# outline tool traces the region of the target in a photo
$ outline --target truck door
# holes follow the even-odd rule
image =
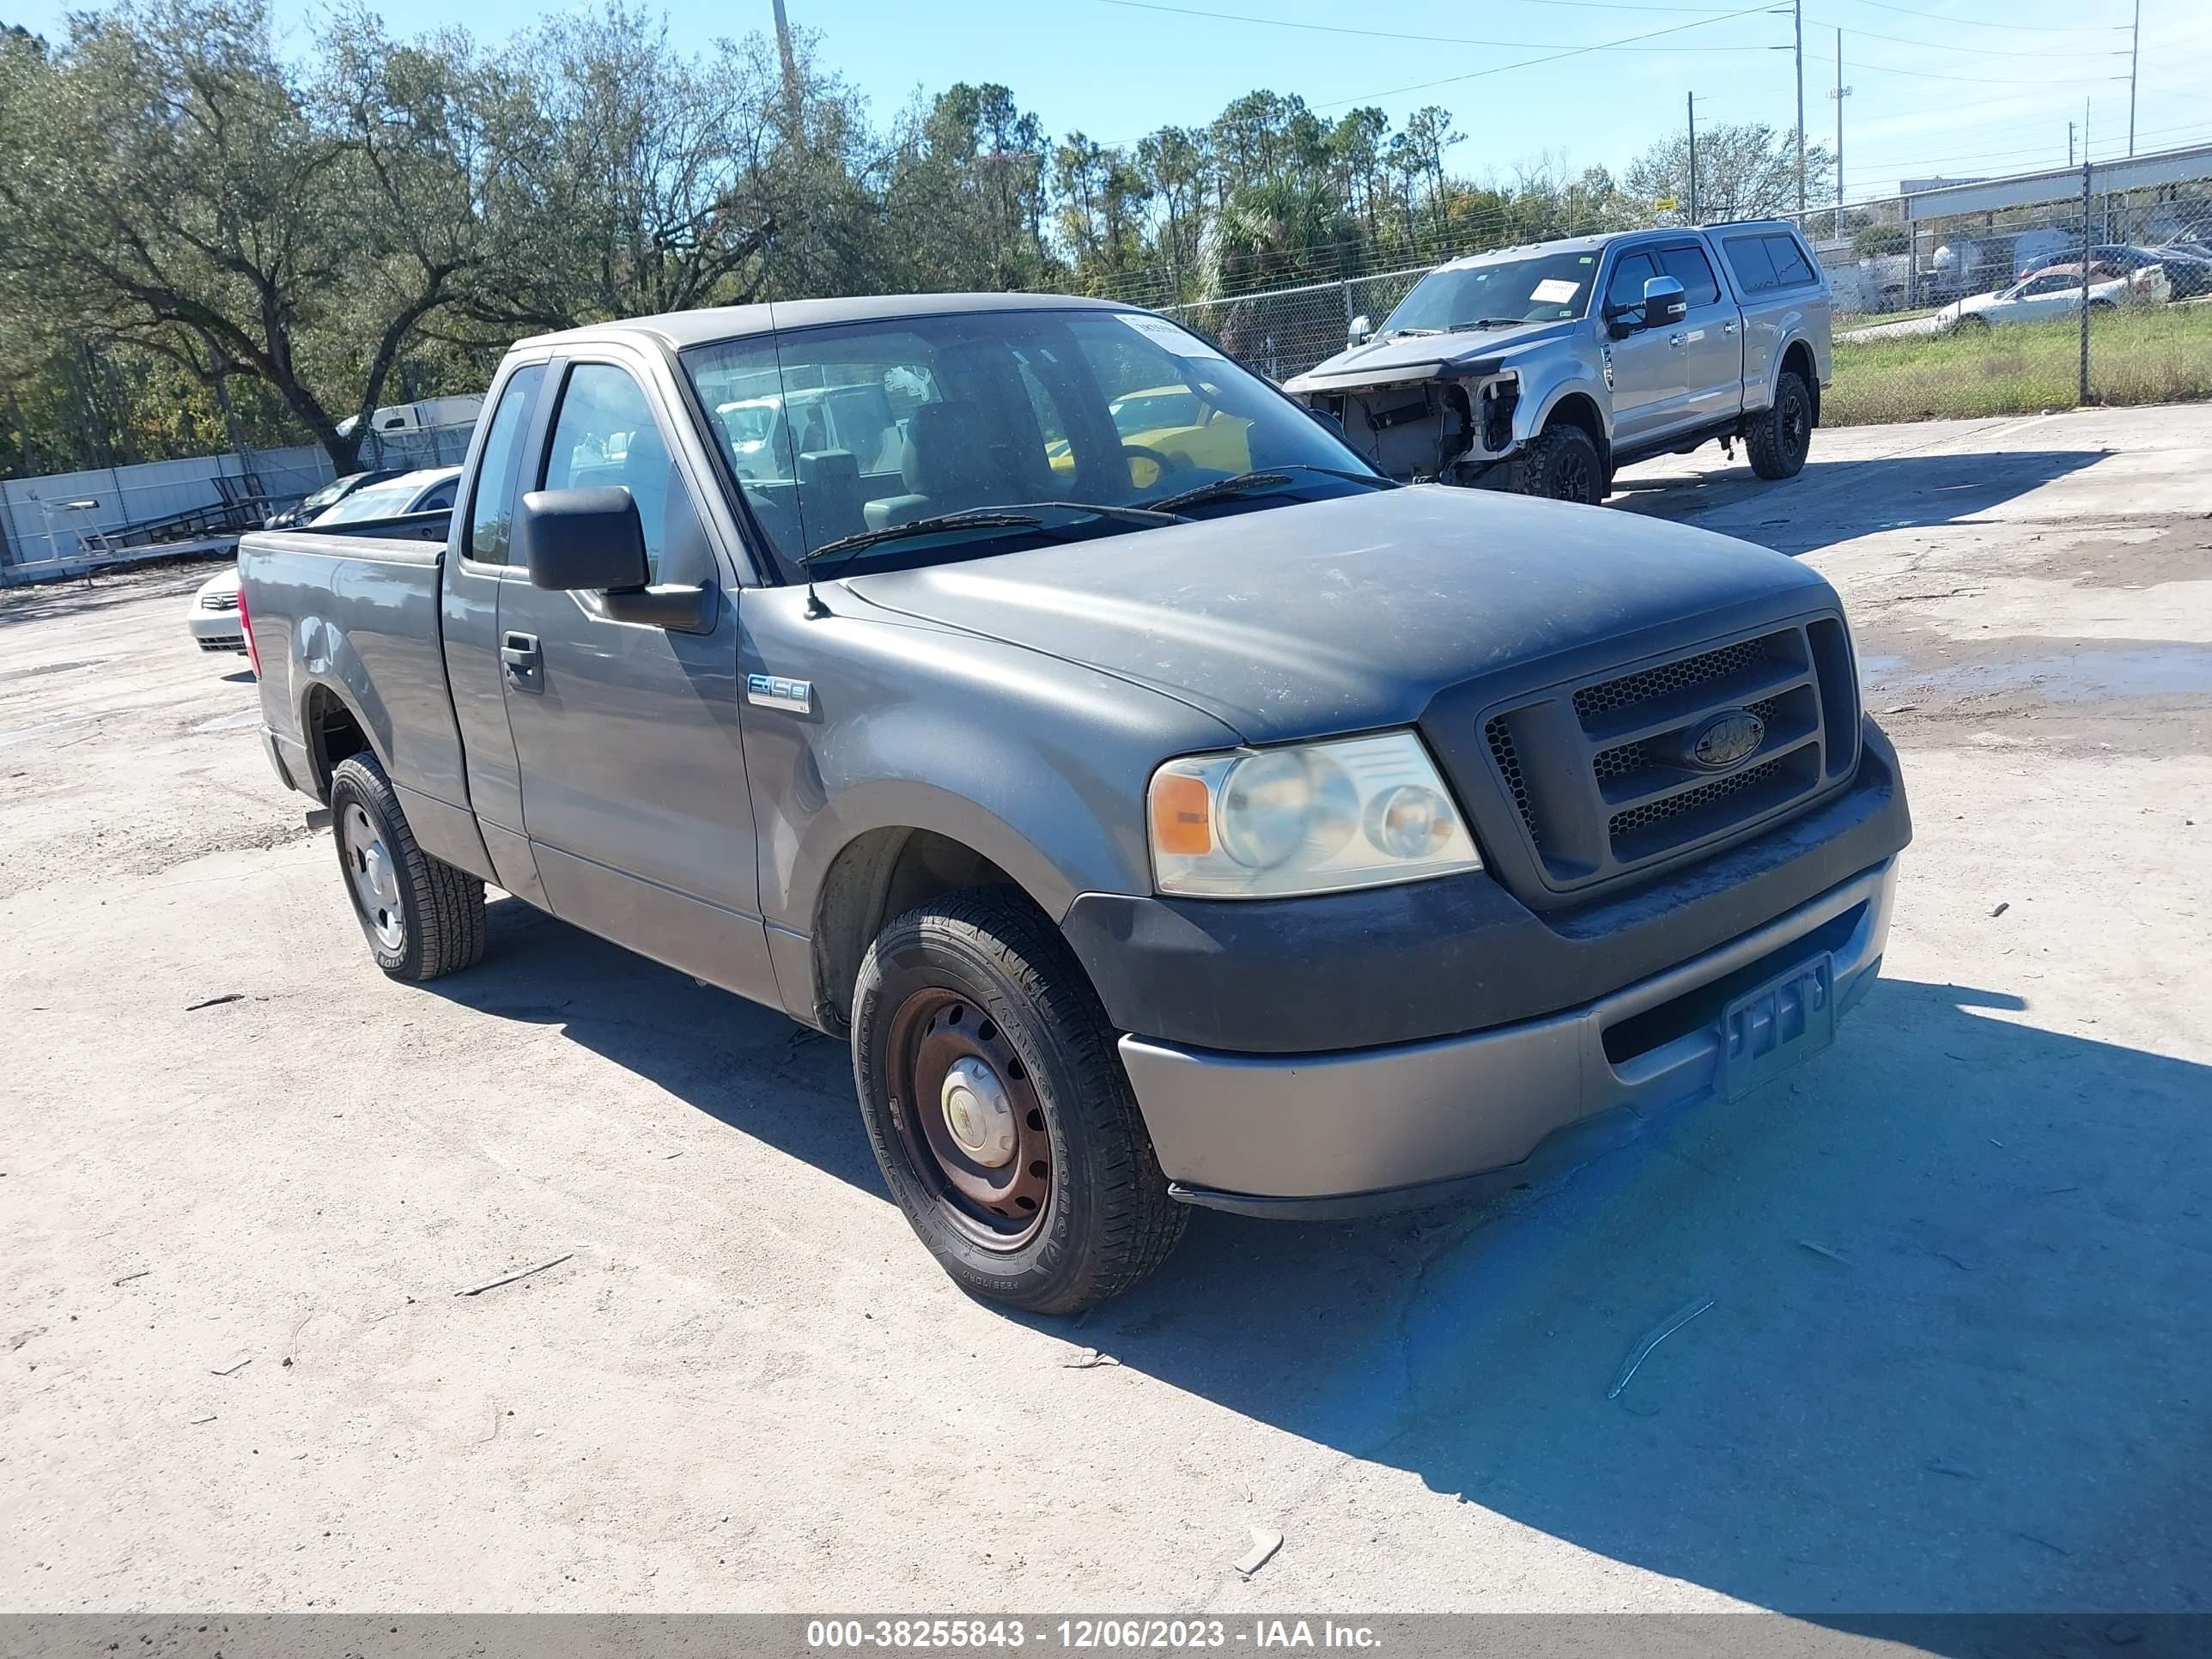
[[[1683,426],[1701,426],[1736,414],[1741,407],[1743,357],[1740,313],[1732,297],[1724,295],[1704,250],[1693,241],[1662,247],[1659,256],[1664,274],[1674,276],[1684,287],[1687,308],[1680,331],[1686,336],[1683,349],[1687,380]]]
[[[447,679],[462,745],[469,799],[500,885],[536,904],[545,902],[523,832],[520,779],[505,703],[497,638],[498,599],[502,584],[522,575],[510,563],[510,535],[520,463],[542,422],[541,392],[548,366],[538,361],[523,362],[511,370],[497,392],[468,494],[455,504],[454,524],[442,568],[441,636]]]
[[[738,730],[737,582],[710,539],[696,501],[708,474],[687,433],[664,422],[647,387],[667,370],[641,355],[610,346],[552,364],[546,393],[555,399],[542,448],[525,463],[525,489],[622,486],[638,504],[654,585],[698,590],[700,601],[680,625],[617,619],[604,595],[502,584],[498,617],[506,705],[520,774],[523,824],[550,908],[559,917],[724,988],[767,1002],[777,1000],[759,908],[753,822]]]
[[[1626,448],[1667,432],[1678,419],[1688,390],[1684,328],[1680,325],[1641,328],[1615,337],[1600,318],[1600,348],[1612,398],[1614,447]],[[1652,252],[1639,247],[1618,255],[1604,289],[1607,307],[1640,306],[1645,281],[1662,274]]]

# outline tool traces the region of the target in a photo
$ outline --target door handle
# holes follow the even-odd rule
[[[500,653],[501,659],[510,673],[520,677],[532,673],[538,668],[542,660],[538,639],[535,635],[519,632],[508,632],[503,635]]]
[[[1737,324],[1733,321],[1723,323],[1723,332],[1728,336],[1734,336],[1737,331]]]
[[[1671,347],[1678,349],[1684,347],[1686,337],[1684,332],[1678,331],[1669,336],[1669,343]]]

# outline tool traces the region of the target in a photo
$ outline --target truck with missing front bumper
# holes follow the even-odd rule
[[[1377,331],[1355,319],[1346,350],[1286,382],[1287,390],[1341,423],[1347,442],[1379,470],[1401,480],[1441,482],[1590,503],[1603,501],[1619,469],[1654,455],[1741,441],[1758,476],[1778,481],[1802,469],[1832,372],[1830,285],[1812,252],[1791,226],[1771,221],[1610,234],[1501,250],[1454,261],[1425,275]]]
[[[343,886],[377,963],[404,981],[466,969],[484,950],[486,886],[849,1042],[863,1122],[890,1194],[937,1258],[969,1289],[1037,1310],[1075,1310],[1131,1285],[1166,1255],[1190,1204],[1266,1215],[1340,1215],[1453,1195],[1630,1133],[1665,1109],[1748,1091],[1821,1048],[1876,981],[1908,818],[1894,751],[1861,707],[1850,639],[1835,592],[1807,566],[1717,535],[1589,508],[1393,483],[1291,400],[1164,319],[1106,302],[1000,295],[819,301],[690,313],[525,340],[500,368],[442,540],[416,520],[244,538],[240,623],[258,663],[267,751],[282,781],[330,805]],[[756,416],[836,404],[837,426]]]

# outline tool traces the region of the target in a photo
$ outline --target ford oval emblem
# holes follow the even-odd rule
[[[1687,757],[1699,769],[1717,772],[1729,769],[1755,752],[1762,744],[1765,729],[1764,720],[1746,710],[1733,709],[1714,715],[1693,730],[1687,745]]]

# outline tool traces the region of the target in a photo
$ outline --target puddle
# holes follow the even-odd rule
[[[1888,695],[1907,688],[1937,690],[1960,696],[2014,689],[2032,689],[2051,702],[2093,702],[2114,698],[2212,693],[2212,648],[2185,646],[2128,650],[2092,650],[2059,656],[1959,664],[1938,669],[1915,671],[1899,656],[1862,658],[1862,677],[1872,701],[1876,692]]]

